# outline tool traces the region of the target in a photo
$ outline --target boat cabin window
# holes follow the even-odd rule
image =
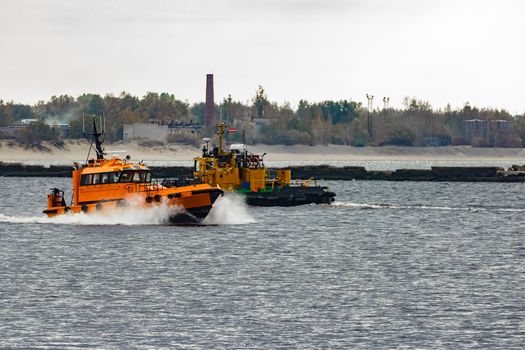
[[[133,175],[133,171],[123,171],[120,176],[119,181],[120,182],[131,182]]]
[[[199,172],[200,170],[200,165],[201,165],[199,161],[194,161],[194,170],[195,172]]]
[[[92,184],[99,184],[101,182],[100,179],[100,174],[96,173],[98,174],[93,174],[93,177]]]
[[[147,171],[136,171],[133,176],[133,182],[150,182],[151,180],[151,173]]]
[[[133,176],[133,182],[146,182],[146,175],[149,173],[142,171],[135,171],[134,175]]]
[[[142,173],[137,171],[138,172],[134,172],[132,180],[134,182],[143,182],[143,179],[142,180],[141,177],[143,178],[143,175]]]
[[[122,172],[110,172],[112,173],[108,173],[108,183],[114,183],[118,182],[119,177],[121,173]]]
[[[80,183],[82,186],[91,185],[114,183],[118,182],[119,177],[121,172],[106,172],[108,173],[86,174],[82,175],[81,178],[81,183]]]
[[[81,186],[90,185],[92,180],[92,175],[90,174],[86,174],[81,176]]]
[[[140,183],[147,182],[151,182],[151,173],[148,171],[123,171],[119,179],[119,182],[136,182]]]

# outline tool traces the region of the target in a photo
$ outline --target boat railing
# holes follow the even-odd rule
[[[188,176],[182,176],[184,177],[166,178],[160,178],[154,179],[150,182],[142,183],[137,184],[138,188],[137,189],[138,192],[146,193],[148,194],[158,192],[162,188],[167,188],[187,186],[199,184],[203,183],[201,179]]]
[[[266,186],[264,186],[268,189],[271,189],[273,191],[274,188],[276,184],[279,185],[279,181],[281,181],[277,178],[271,178],[273,179],[268,179],[266,182]]]
[[[317,187],[317,179],[316,179],[312,177],[306,180],[295,180],[291,183],[296,186],[309,187],[313,184],[313,186]]]

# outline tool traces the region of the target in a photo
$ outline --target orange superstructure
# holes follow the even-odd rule
[[[142,163],[133,163],[126,159],[115,157],[105,159],[100,139],[101,133],[97,133],[95,121],[93,121],[93,140],[92,144],[97,154],[97,159],[89,159],[83,166],[76,163],[72,175],[72,189],[73,193],[70,205],[66,203],[63,191],[54,188],[48,196],[48,207],[44,212],[50,217],[70,212],[75,213],[90,213],[128,205],[130,201],[137,203],[145,208],[158,205],[178,206],[169,222],[198,222],[206,217],[216,199],[224,193],[220,188],[206,184],[189,184],[167,188],[160,184],[152,182],[150,169]]]

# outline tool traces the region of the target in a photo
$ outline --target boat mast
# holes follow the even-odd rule
[[[97,159],[104,159],[103,152],[102,144],[100,138],[100,136],[103,134],[97,132],[96,124],[95,120],[97,119],[93,118],[93,137],[95,144],[95,149],[97,153]]]
[[[103,134],[104,130],[101,130],[101,132],[97,132],[96,121],[96,117],[92,115],[93,123],[93,132],[91,133],[86,133],[84,129],[83,133],[86,138],[87,138],[90,143],[90,151],[92,147],[93,148],[94,148],[97,154],[97,159],[99,160],[104,159],[104,150],[102,147],[102,142],[100,138]],[[102,122],[102,118],[101,121],[101,128],[103,129]],[[89,151],[88,153],[88,159],[89,157]]]
[[[215,126],[217,127],[219,131],[217,132],[219,136],[219,146],[218,144],[219,154],[223,155],[221,154],[225,153],[223,151],[223,136],[225,127],[227,127],[227,125],[225,122],[221,121]]]

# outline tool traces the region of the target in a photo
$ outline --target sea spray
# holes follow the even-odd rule
[[[256,221],[250,214],[243,196],[235,193],[226,193],[225,195],[217,200],[209,214],[203,222],[203,224],[214,225],[234,225],[254,223]]]
[[[127,200],[127,206],[116,208],[108,208],[101,211],[87,214],[83,213],[68,213],[50,218],[45,216],[23,217],[11,216],[0,214],[0,222],[21,223],[43,223],[81,225],[152,225],[165,224],[169,223],[169,217],[175,215],[183,211],[181,207],[170,205],[166,202],[146,208],[143,206],[140,198],[132,198]]]
[[[158,225],[169,224],[169,218],[183,211],[181,207],[170,205],[166,202],[146,208],[142,204],[142,199],[138,197],[127,200],[127,206],[115,208],[108,208],[101,211],[87,214],[82,212],[78,213],[68,213],[50,218],[43,216],[24,217],[4,215],[0,213],[0,222],[13,223],[63,224],[68,225]],[[217,200],[209,214],[203,222],[206,225],[227,225],[246,224],[255,222],[255,220],[250,214],[242,196],[230,193]]]

